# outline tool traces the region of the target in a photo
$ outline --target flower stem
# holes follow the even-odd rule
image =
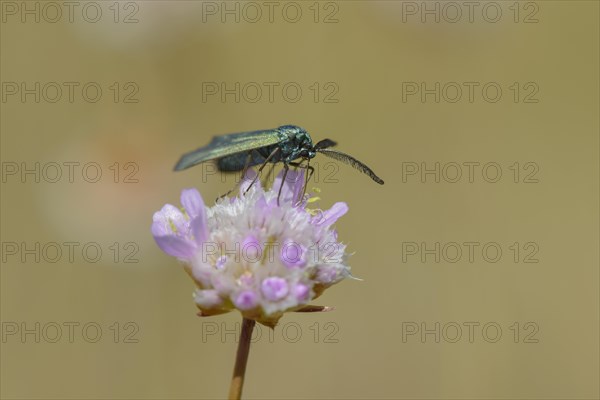
[[[245,372],[249,354],[252,332],[256,322],[253,320],[244,318],[242,324],[242,329],[238,346],[234,370],[229,393],[229,400],[239,400],[241,397],[243,387]]]

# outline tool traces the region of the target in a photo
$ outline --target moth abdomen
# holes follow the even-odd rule
[[[234,154],[229,156],[224,157],[217,159],[217,167],[220,172],[237,172],[241,171],[246,167],[250,167],[263,164],[270,153],[276,146],[268,146],[261,149],[255,149],[248,152]],[[280,157],[274,157],[269,161],[274,163],[280,161]]]

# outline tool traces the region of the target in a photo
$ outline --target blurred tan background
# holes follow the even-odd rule
[[[598,150],[598,3],[593,1],[475,2],[471,11],[466,3],[363,1],[272,3],[177,1],[99,2],[66,4],[2,1],[1,48],[2,263],[1,272],[1,396],[8,399],[222,398],[227,393],[236,347],[237,312],[210,319],[198,319],[191,295],[194,286],[175,259],[160,252],[150,234],[151,215],[166,202],[178,204],[180,189],[196,185],[208,202],[234,184],[200,166],[177,174],[171,170],[181,154],[206,144],[213,135],[294,124],[305,127],[316,141],[328,137],[373,168],[387,183],[380,187],[347,166],[334,167],[322,158],[316,158],[323,206],[346,200],[351,212],[338,222],[339,238],[350,245],[352,273],[364,281],[346,281],[329,290],[316,304],[335,305],[336,311],[319,315],[287,314],[271,337],[264,327],[250,353],[245,398],[573,398],[590,399],[599,397]],[[439,176],[420,173],[439,164]],[[221,98],[221,82],[234,92]]]

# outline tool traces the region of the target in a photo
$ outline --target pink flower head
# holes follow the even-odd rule
[[[183,211],[167,203],[153,218],[152,233],[159,247],[166,253],[183,261],[197,285],[195,299],[202,315],[213,315],[237,309],[246,317],[273,327],[285,312],[302,309],[327,288],[349,276],[350,270],[346,263],[345,245],[338,241],[336,232],[331,226],[348,211],[347,205],[341,202],[324,211],[308,208],[313,202],[308,194],[303,198],[304,173],[290,170],[282,184],[282,173],[279,174],[270,190],[265,190],[258,181],[244,194],[231,198],[220,199],[213,207],[207,209],[197,189],[184,189],[181,195]],[[240,193],[244,193],[251,182],[247,180],[241,184]]]

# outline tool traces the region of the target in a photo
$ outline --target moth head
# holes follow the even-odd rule
[[[316,154],[311,137],[305,129],[294,125],[286,125],[279,127],[279,130],[287,134],[289,153],[289,160],[291,161],[300,157],[305,158],[313,158]]]
[[[299,135],[297,144],[300,151],[298,156],[305,158],[314,158],[316,155],[316,151],[313,144],[311,139],[307,132],[305,132],[305,135]]]
[[[324,149],[335,146],[337,143],[332,140],[328,139],[324,139],[313,145],[311,140],[310,147],[307,143],[303,148],[303,152],[302,150],[301,156],[305,158],[314,158],[318,152],[322,149]]]

